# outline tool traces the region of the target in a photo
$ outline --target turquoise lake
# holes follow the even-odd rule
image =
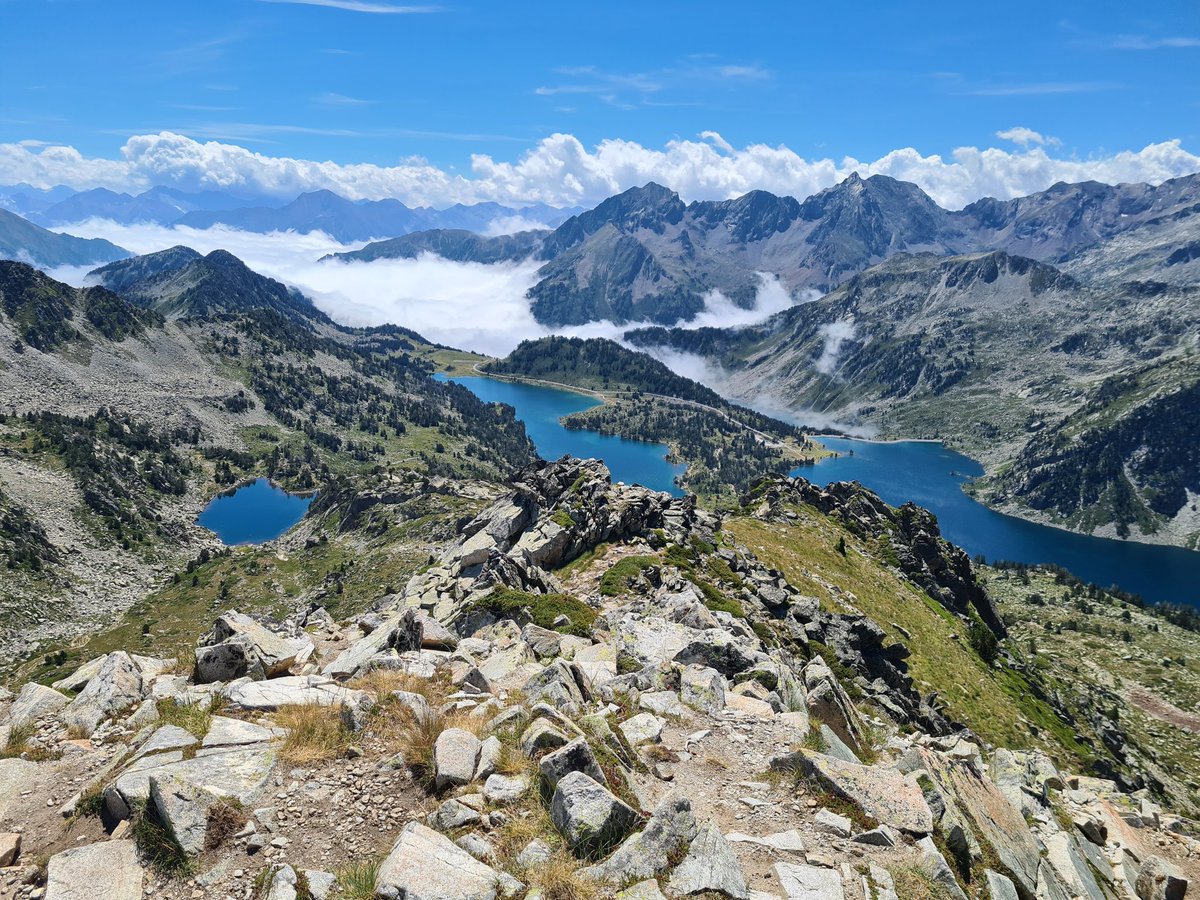
[[[263,477],[240,487],[235,491],[217,496],[206,507],[198,518],[198,524],[212,531],[227,545],[259,544],[279,537],[302,519],[316,494],[302,496],[290,494]]]
[[[449,378],[435,374],[439,380],[452,380],[468,388],[484,401],[505,403],[515,408],[538,452],[544,459],[553,460],[567,454],[582,458],[603,459],[611,472],[614,480],[635,483],[676,496],[683,494],[674,479],[685,470],[685,466],[667,462],[668,449],[665,445],[630,440],[589,431],[577,431],[564,428],[559,421],[561,417],[599,405],[599,400],[574,392],[473,376]]]
[[[986,559],[1059,564],[1083,580],[1105,586],[1115,585],[1151,600],[1200,605],[1200,552],[1080,535],[994,512],[966,495],[960,486],[983,472],[976,462],[937,443],[919,442],[878,443],[821,437],[822,442],[843,455],[793,472],[819,484],[854,479],[878,493],[888,504],[899,505],[910,500],[935,512],[945,538]],[[542,457],[552,460],[565,454],[603,459],[617,480],[681,494],[673,480],[685,467],[666,462],[666,447],[562,428],[559,417],[597,405],[598,401],[580,394],[538,386],[509,383],[482,377],[454,378],[485,400],[512,404]]]

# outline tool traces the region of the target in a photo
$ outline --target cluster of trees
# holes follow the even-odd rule
[[[86,504],[118,541],[127,546],[145,541],[151,533],[162,534],[156,507],[159,497],[184,495],[193,466],[186,456],[175,450],[178,445],[196,445],[200,439],[199,427],[182,427],[165,430],[157,429],[125,413],[104,406],[88,417],[75,417],[49,412],[27,413],[19,417],[19,424],[29,432],[31,453],[53,453],[77,482]]]
[[[45,566],[58,562],[59,556],[42,527],[28,513],[25,509],[0,491],[0,554],[9,570],[24,570],[35,573],[41,572]]]
[[[745,427],[707,409],[685,407],[654,400],[628,401],[620,400],[565,417],[562,423],[568,428],[592,430],[633,439],[670,444],[681,461],[688,465],[684,480],[688,487],[700,494],[717,495],[729,492],[744,493],[766,473],[785,474],[799,464],[795,459],[785,456],[781,448],[766,443]]]
[[[993,568],[1011,573],[1025,585],[1031,584],[1030,573],[1047,572],[1053,574],[1056,585],[1065,587],[1064,601],[1072,603],[1080,612],[1090,611],[1092,602],[1115,602],[1140,609],[1153,616],[1160,618],[1186,630],[1200,633],[1200,609],[1188,605],[1165,602],[1151,603],[1138,594],[1124,590],[1114,585],[1106,588],[1081,580],[1063,567],[1053,564],[1030,564],[1013,561],[1000,560],[989,563]],[[1038,605],[1045,605],[1045,600],[1041,594],[1034,594],[1028,599]],[[1130,623],[1131,617],[1126,609],[1120,616],[1123,622]]]

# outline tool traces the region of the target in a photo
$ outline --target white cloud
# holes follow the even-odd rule
[[[346,325],[398,324],[413,329],[433,341],[492,355],[505,355],[522,340],[554,334],[618,339],[625,330],[652,323],[633,323],[621,326],[603,322],[552,331],[534,320],[526,294],[537,280],[538,262],[490,265],[452,262],[430,254],[414,260],[379,260],[371,262],[317,261],[328,254],[359,248],[363,243],[342,244],[322,232],[257,234],[221,226],[205,229],[144,224],[121,225],[108,220],[94,219],[69,226],[72,234],[88,237],[103,237],[140,255],[181,244],[206,254],[216,249],[227,249],[254,270],[298,288],[334,319]],[[760,321],[791,304],[786,287],[770,276],[763,276],[753,310],[738,308],[715,291],[709,296],[705,308],[683,327],[747,325]],[[70,268],[51,273],[72,284],[82,284],[87,268]]]
[[[856,333],[856,327],[853,319],[844,319],[823,325],[818,329],[824,341],[822,352],[815,365],[815,369],[822,374],[831,375],[836,371],[838,359],[843,343],[854,338]]]
[[[438,7],[430,6],[398,6],[393,4],[373,2],[363,2],[363,0],[260,0],[260,2],[318,6],[348,11],[375,14],[413,14],[428,13],[438,11]]]
[[[1031,145],[1058,145],[1062,142],[1057,138],[1050,136],[1045,136],[1035,130],[1020,126],[998,131],[994,135],[1003,140],[1010,141],[1024,147]]]
[[[803,198],[842,180],[854,170],[865,176],[881,174],[917,183],[940,204],[955,209],[986,195],[1006,199],[1042,190],[1059,181],[1158,182],[1200,171],[1200,158],[1174,139],[1092,158],[1055,158],[1041,145],[1018,150],[960,147],[947,156],[922,154],[914,148],[896,149],[871,162],[855,159],[805,159],[784,145],[753,144],[735,149],[713,131],[696,140],[673,140],[660,150],[626,140],[606,139],[590,149],[569,133],[548,136],[513,162],[482,154],[473,155],[470,175],[447,171],[423,160],[407,160],[393,166],[333,163],[266,155],[214,139],[203,143],[173,132],[132,136],[122,148],[120,160],[86,157],[73,147],[0,144],[0,183],[26,182],[42,188],[64,183],[79,190],[101,186],[117,190],[137,190],[160,184],[189,189],[240,189],[289,199],[301,192],[326,188],[355,200],[395,197],[408,204],[442,206],[491,200],[504,203],[544,202],[555,205],[593,204],[614,193],[652,180],[671,187],[688,200],[730,198],[756,188]]]

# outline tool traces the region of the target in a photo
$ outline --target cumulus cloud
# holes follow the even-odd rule
[[[1032,139],[1019,150],[961,147],[945,157],[908,148],[894,150],[877,159],[806,159],[784,145],[751,144],[737,149],[711,130],[694,140],[672,140],[660,149],[621,139],[606,139],[590,148],[570,134],[551,134],[512,162],[482,154],[472,156],[470,174],[447,171],[421,159],[404,160],[392,166],[334,163],[267,155],[218,140],[202,142],[171,132],[131,136],[116,159],[86,157],[73,147],[0,144],[0,183],[27,182],[41,188],[64,183],[77,189],[106,187],[117,190],[142,190],[158,184],[193,190],[214,189],[241,190],[288,199],[306,190],[329,189],[352,199],[397,198],[410,205],[442,206],[483,201],[585,205],[651,180],[670,186],[688,200],[729,198],[757,188],[803,198],[842,180],[852,172],[886,175],[918,184],[939,203],[953,210],[986,195],[1006,199],[1042,190],[1059,181],[1157,182],[1200,171],[1200,159],[1175,139],[1091,158],[1057,158]],[[1011,130],[1027,137],[1035,132]]]
[[[843,319],[820,326],[819,331],[824,341],[822,352],[815,365],[816,370],[822,374],[831,375],[836,371],[838,359],[843,343],[855,337],[856,327],[853,319]]]
[[[1035,130],[1020,126],[998,131],[994,135],[1001,139],[1013,142],[1023,147],[1031,145],[1058,145],[1062,142],[1057,138],[1050,136],[1045,136]]]

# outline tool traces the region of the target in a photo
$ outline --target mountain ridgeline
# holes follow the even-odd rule
[[[547,326],[579,325],[592,321],[678,323],[696,316],[714,289],[739,306],[752,308],[764,273],[779,278],[796,299],[831,290],[854,275],[899,253],[950,255],[996,250],[1062,265],[1085,281],[1092,264],[1086,252],[1119,240],[1122,255],[1138,261],[1138,277],[1180,284],[1192,279],[1195,216],[1200,213],[1200,176],[1187,176],[1158,185],[1058,184],[1045,191],[1009,201],[983,199],[957,212],[941,208],[916,185],[877,175],[866,179],[855,175],[802,201],[757,190],[732,200],[684,203],[675,192],[653,183],[626,191],[572,217],[547,234],[532,233],[516,244],[505,238],[463,240],[447,234],[374,245],[338,256],[345,259],[408,257],[419,251],[440,252],[454,260],[486,262],[532,258],[544,261],[529,295],[536,318]]]

